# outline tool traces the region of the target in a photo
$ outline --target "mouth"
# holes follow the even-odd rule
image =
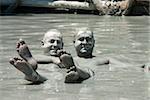
[[[50,55],[55,56],[57,55],[57,50],[54,49],[49,51]]]
[[[86,48],[82,48],[81,47],[80,52],[85,53],[89,50]]]
[[[80,52],[85,53],[90,51],[91,47],[91,45],[87,44],[89,45],[81,45]]]

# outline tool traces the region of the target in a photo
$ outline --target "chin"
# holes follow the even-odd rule
[[[59,56],[56,54],[49,54],[52,56]]]
[[[51,54],[49,55],[54,56],[58,56],[56,51],[53,51],[49,53]]]
[[[85,55],[87,55],[88,52],[80,52],[80,54]]]
[[[80,53],[83,54],[87,54],[89,52],[86,50],[80,50]]]
[[[92,53],[90,52],[80,52],[78,55],[81,57],[91,57]]]

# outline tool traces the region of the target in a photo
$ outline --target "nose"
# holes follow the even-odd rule
[[[82,42],[82,44],[86,44],[87,42],[87,40],[85,38]]]
[[[57,46],[58,45],[57,41],[54,41],[53,46]]]

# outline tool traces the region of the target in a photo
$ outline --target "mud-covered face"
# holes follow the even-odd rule
[[[43,39],[43,44],[42,48],[44,48],[44,53],[52,56],[57,56],[57,50],[59,50],[63,49],[63,42],[61,33],[57,31],[50,31],[46,33]]]
[[[78,33],[75,38],[74,44],[77,54],[79,57],[83,57],[87,58],[88,57],[92,57],[92,54],[95,42],[93,35],[94,34],[90,31],[83,31],[82,33],[82,31]]]

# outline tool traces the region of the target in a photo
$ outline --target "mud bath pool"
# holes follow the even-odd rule
[[[148,100],[150,97],[150,75],[148,72],[144,72],[138,67],[133,65],[143,64],[149,62],[150,56],[150,39],[149,20],[150,20],[148,16],[130,17],[117,17],[105,16],[83,15],[61,14],[32,14],[34,15],[12,16],[0,16],[0,57],[0,96],[1,100]],[[83,82],[82,84],[65,84],[63,81],[63,75],[52,65],[39,65],[39,73],[49,78],[49,80],[43,84],[39,85],[27,85],[28,82],[23,79],[24,75],[12,66],[8,62],[11,57],[18,56],[15,50],[15,46],[16,42],[19,38],[23,38],[27,43],[31,51],[34,55],[41,53],[42,54],[40,47],[40,41],[43,35],[48,29],[52,28],[56,28],[63,32],[65,46],[63,47],[68,51],[74,56],[76,56],[72,41],[73,39],[73,32],[76,28],[85,27],[83,26],[89,27],[94,30],[96,42],[96,45],[94,51],[94,55],[113,58],[124,63],[120,66],[101,66],[95,69],[95,76],[92,78]],[[132,65],[134,66],[127,66]]]

